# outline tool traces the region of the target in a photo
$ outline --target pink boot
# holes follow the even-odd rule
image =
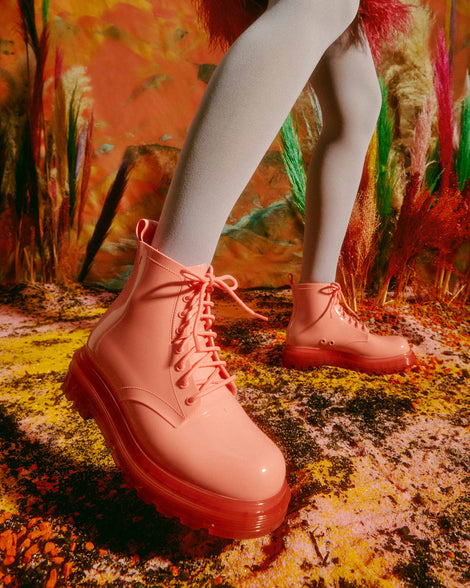
[[[236,281],[229,276],[215,277],[212,268],[204,265],[185,268],[150,246],[156,227],[156,222],[141,220],[137,226],[138,248],[134,269],[126,287],[98,323],[85,346],[74,354],[64,385],[65,392],[83,417],[95,419],[128,483],[135,488],[144,500],[152,503],[165,515],[178,517],[184,524],[196,528],[207,528],[211,534],[233,538],[259,537],[275,529],[283,520],[291,494],[285,480],[285,461],[279,449],[250,419],[236,400],[236,388],[218,355],[219,347],[214,344],[215,334],[211,329],[214,319],[210,295],[215,287],[224,290],[253,315],[235,293]]]
[[[339,284],[335,283],[303,283],[292,285],[294,306],[292,316],[287,329],[286,345],[283,352],[283,362],[285,366],[303,369],[326,365],[346,368],[373,373],[392,373],[403,369],[416,363],[416,358],[406,339],[398,336],[378,336],[370,333],[346,303]],[[346,312],[340,302],[344,304],[352,316]]]

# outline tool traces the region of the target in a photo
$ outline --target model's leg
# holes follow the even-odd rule
[[[322,109],[323,127],[318,143],[310,161],[306,192],[305,229],[301,282],[334,282],[338,259],[360,182],[365,158],[380,110],[381,94],[376,72],[368,43],[350,45],[346,34],[327,51],[312,76],[311,81]]]
[[[323,129],[309,167],[306,195],[304,252],[301,282],[292,286],[294,309],[287,331],[287,339],[283,357],[285,365],[303,369],[323,365],[329,365],[381,373],[398,371],[417,361],[405,338],[396,336],[380,337],[369,332],[354,314],[349,314],[342,304],[341,288],[335,281],[338,258],[360,181],[366,152],[375,126],[381,103],[380,91],[373,62],[367,45],[349,45],[346,39],[341,39],[324,55],[311,80],[322,108]]]
[[[169,256],[187,265],[210,262],[225,222],[235,202],[250,179],[325,50],[348,27],[357,12],[358,0],[271,0],[267,9],[238,39],[228,51],[213,74],[191,127],[177,165],[154,241],[156,247]]]

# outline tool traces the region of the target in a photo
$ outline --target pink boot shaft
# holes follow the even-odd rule
[[[387,373],[399,371],[415,363],[416,359],[405,338],[397,336],[378,336],[371,333],[347,305],[342,294],[340,284],[334,283],[308,283],[292,284],[292,289],[294,305],[293,312],[287,331],[286,345],[283,354],[284,366],[303,369],[324,365],[335,366],[376,373]],[[347,308],[347,313],[340,302]]]
[[[284,457],[274,444],[248,417],[236,399],[236,388],[218,353],[214,340],[211,293],[215,287],[226,291],[253,315],[235,294],[236,282],[229,276],[215,277],[212,270],[204,265],[185,268],[150,246],[156,226],[154,222],[143,220],[138,223],[137,234],[139,242],[135,265],[126,287],[94,328],[86,345],[74,355],[64,387],[68,397],[73,400],[83,416],[95,418],[127,480],[145,500],[155,503],[158,510],[196,528],[205,527],[217,535],[242,538],[263,535],[282,523],[289,499],[289,491],[285,481]]]

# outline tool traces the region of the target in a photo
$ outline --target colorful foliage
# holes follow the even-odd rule
[[[427,165],[432,134],[432,125],[435,112],[435,103],[434,96],[430,95],[425,100],[421,111],[417,118],[414,134],[413,142],[410,151],[410,173],[412,178],[416,174],[419,178],[420,186],[423,181]]]
[[[49,2],[45,0],[42,5],[42,31],[38,33],[34,2],[30,0],[19,0],[18,9],[21,16],[23,38],[28,59],[24,77],[23,111],[17,105],[1,112],[9,120],[0,126],[2,132],[0,164],[3,170],[1,221],[10,226],[14,243],[13,252],[4,262],[3,277],[8,279],[14,273],[15,280],[66,280],[75,278],[76,260],[72,261],[76,244],[77,207],[82,213],[87,193],[92,150],[92,124],[83,121],[84,110],[79,79],[71,90],[66,87],[65,80],[69,73],[63,71],[61,54],[56,50],[52,118],[48,120],[45,107],[46,84],[46,66],[50,53],[49,30],[47,22]]]
[[[367,155],[359,193],[354,206],[349,224],[343,244],[339,261],[339,268],[345,294],[355,312],[358,308],[358,302],[364,297],[368,284],[372,265],[376,254],[379,237],[380,219],[377,213],[376,192],[376,186],[375,182],[377,159],[377,139],[375,134],[369,148]]]
[[[394,137],[394,116],[391,110],[388,99],[388,91],[382,79],[379,79],[382,95],[382,105],[377,124],[377,174],[376,178],[377,186],[377,210],[380,217],[382,226],[384,226],[391,215],[392,209],[392,202],[395,183],[394,175],[396,166],[395,154],[392,150],[392,145]]]
[[[298,127],[294,127],[293,117],[290,112],[281,129],[281,156],[286,169],[287,174],[291,183],[293,200],[301,213],[302,217],[305,215],[305,201],[306,179],[306,174],[298,137]]]
[[[416,295],[421,286],[418,269],[421,258],[425,256],[436,264],[435,292],[441,298],[466,300],[465,272],[457,269],[457,258],[464,244],[469,242],[469,207],[467,190],[463,190],[454,170],[454,159],[458,162],[461,177],[465,177],[468,158],[465,154],[465,142],[469,140],[463,129],[461,136],[462,151],[456,158],[454,150],[454,123],[452,89],[452,68],[446,48],[444,31],[440,29],[437,36],[436,53],[434,61],[434,94],[426,97],[416,123],[409,155],[410,164],[403,202],[393,231],[389,261],[379,293],[378,301],[385,302],[390,285],[393,279],[395,296],[400,298],[412,292]],[[387,105],[384,104],[378,124],[379,148],[377,178],[377,208],[383,224],[389,227],[394,220],[390,197],[393,192],[393,184],[387,172],[386,164],[391,158],[394,168],[396,164],[393,142],[393,122],[387,114]],[[436,102],[438,115],[438,141],[431,151],[434,110]],[[461,127],[467,125],[464,99]],[[387,103],[387,92],[383,91],[384,102]]]
[[[462,104],[460,128],[460,139],[459,148],[456,161],[456,170],[458,178],[460,190],[463,190],[465,185],[470,177],[470,75],[467,73],[467,93]]]
[[[442,175],[440,182],[440,186],[445,190],[449,185],[449,180],[452,170],[454,125],[452,91],[451,81],[452,79],[452,69],[447,50],[444,29],[439,29],[438,38],[434,63],[434,74],[435,90],[438,107],[439,146],[440,164]]]

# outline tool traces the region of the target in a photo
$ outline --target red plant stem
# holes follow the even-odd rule
[[[438,39],[435,59],[434,60],[434,80],[435,88],[438,104],[438,114],[439,144],[441,165],[443,172],[440,184],[441,190],[449,187],[450,174],[452,170],[453,142],[454,123],[453,114],[452,87],[452,69],[447,50],[444,30],[441,28],[438,34]]]

